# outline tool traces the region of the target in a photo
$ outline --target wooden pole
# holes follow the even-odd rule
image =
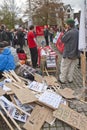
[[[11,125],[6,118],[0,110],[0,114],[10,129],[10,130],[14,130]]]
[[[22,130],[15,121],[10,115],[8,111],[3,107],[4,106],[0,104],[1,108],[4,110],[7,115],[11,120],[15,126],[16,126],[18,130]]]
[[[83,100],[87,99],[86,98],[86,90],[87,92],[86,83],[86,52],[85,49],[82,55],[81,53],[81,70],[83,78],[83,89],[82,96],[84,99]]]

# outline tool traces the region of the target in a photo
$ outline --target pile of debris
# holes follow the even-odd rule
[[[18,130],[23,130],[21,129],[30,130],[40,130],[44,123],[46,122],[50,124],[52,126],[56,119],[58,119],[68,124],[74,128],[81,130],[87,130],[87,118],[84,116],[75,111],[68,107],[68,104],[67,99],[70,99],[75,98],[74,93],[74,91],[68,88],[62,89],[61,90],[61,86],[58,83],[56,78],[53,76],[46,76],[42,77],[42,76],[36,73],[34,69],[28,67],[29,69],[30,70],[26,69],[24,70],[28,71],[26,72],[22,69],[27,67],[26,66],[25,66],[20,69],[19,70],[19,74],[16,74],[14,71],[4,72],[3,75],[5,78],[4,80],[0,82],[0,114],[8,126],[11,130],[14,130],[13,126],[11,124],[8,120],[5,115],[8,117]],[[30,80],[26,78],[20,76],[21,72],[22,71],[26,76],[27,72],[29,72],[33,77],[33,80]],[[17,121],[23,122],[22,123],[22,125],[18,124]]]

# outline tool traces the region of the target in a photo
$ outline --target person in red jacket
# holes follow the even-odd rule
[[[38,55],[37,45],[34,32],[34,26],[32,24],[29,28],[28,37],[27,35],[29,50],[30,48],[31,59],[33,68],[36,68],[37,67]]]

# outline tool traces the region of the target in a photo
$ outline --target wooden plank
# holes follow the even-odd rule
[[[86,81],[86,58],[85,54],[81,54],[81,70],[83,77],[83,87],[87,86],[86,85],[85,83]]]

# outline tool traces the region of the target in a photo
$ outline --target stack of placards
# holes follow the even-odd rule
[[[41,102],[48,106],[50,106],[52,108],[57,109],[60,103],[61,103],[62,97],[54,92],[52,91],[46,91],[40,96],[39,101]]]
[[[47,88],[49,86],[42,84],[44,83],[40,83],[38,82],[34,81],[32,82],[28,85],[29,89],[30,89],[37,92],[44,92]]]
[[[13,103],[8,100],[8,99],[3,96],[1,96],[0,99],[0,104],[2,104],[2,105],[9,113],[13,118],[17,120],[22,122],[26,122],[28,117],[26,114],[20,112],[15,108]]]

